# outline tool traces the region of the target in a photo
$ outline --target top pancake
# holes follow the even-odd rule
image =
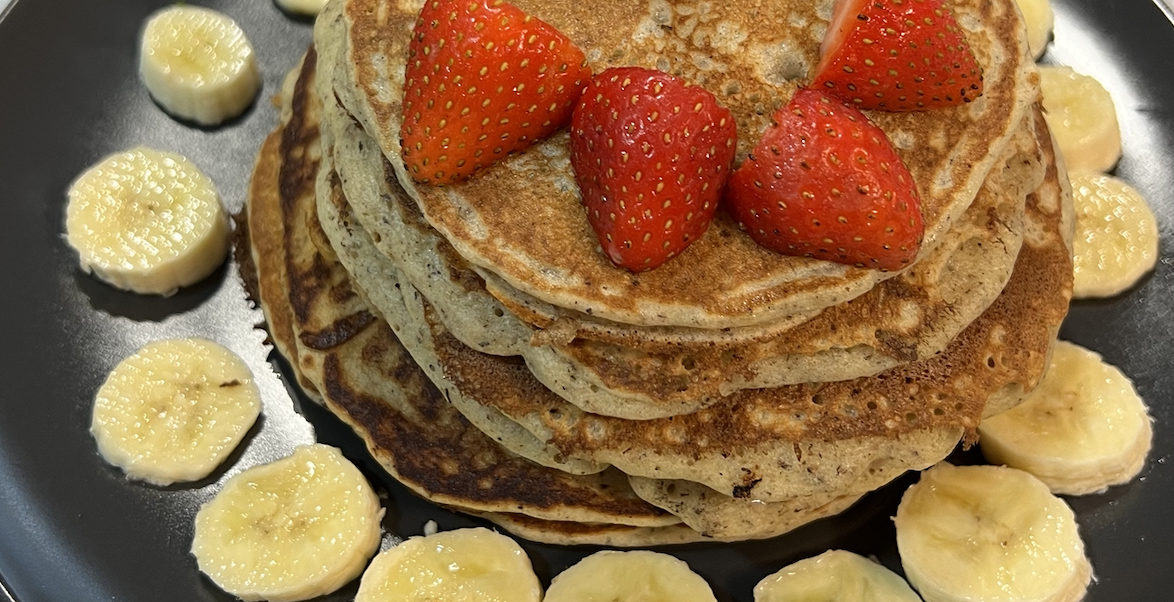
[[[600,253],[582,208],[569,162],[565,132],[481,172],[466,183],[447,187],[417,186],[407,177],[400,157],[399,140],[403,63],[418,4],[375,0],[348,0],[343,7],[347,66],[334,86],[340,100],[380,145],[429,222],[471,263],[501,277],[508,285],[547,303],[627,324],[722,328],[762,324],[836,304],[861,294],[892,274],[808,259],[781,256],[757,246],[722,212],[707,233],[672,262],[638,275],[615,267]],[[521,0],[514,4],[558,28],[582,48],[595,72],[617,65],[636,65],[662,69],[708,88],[734,114],[739,130],[739,158],[755,143],[775,109],[784,104],[815,63],[830,12],[830,1],[778,0],[759,3],[690,4],[663,0],[594,2]],[[889,135],[919,185],[927,228],[923,254],[933,247],[970,202],[1038,92],[1019,17],[1012,0],[961,0],[951,5],[984,71],[986,91],[978,101],[951,109],[919,113],[870,115]]]

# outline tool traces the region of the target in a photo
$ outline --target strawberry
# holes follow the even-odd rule
[[[821,46],[821,56],[811,86],[826,91],[861,109],[878,109],[890,111],[911,111],[951,106],[969,102],[981,95],[983,88],[981,71],[953,15],[940,0],[835,0],[833,17]]]
[[[924,231],[917,189],[910,173],[885,136],[862,112],[816,90],[802,89],[773,116],[773,122],[746,161],[730,176],[726,199],[736,220],[757,243],[784,254],[805,256],[884,270],[897,270],[909,264],[917,255]]]
[[[570,156],[590,223],[611,262],[636,272],[654,269],[683,250],[705,232],[714,215],[736,148],[736,126],[731,114],[707,91],[663,72],[635,67],[611,68],[591,79],[571,118]]]
[[[511,153],[522,150],[565,125],[590,74],[583,52],[555,28],[500,0],[427,0],[417,21],[409,47],[405,78],[401,136],[403,159],[414,179],[422,183],[446,184],[460,181]]]

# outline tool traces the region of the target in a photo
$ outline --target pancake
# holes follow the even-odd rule
[[[660,480],[632,477],[631,481],[634,491],[644,499],[677,515],[690,527],[710,538],[733,541],[774,537],[808,523],[815,519],[835,515],[845,511],[863,497],[863,493],[820,494],[783,502],[767,503],[755,500],[726,496],[695,482],[675,480]]]
[[[966,214],[933,253],[907,273],[884,282],[861,297],[832,308],[765,341],[747,344],[696,344],[623,346],[581,338],[562,343],[557,336],[531,328],[488,294],[483,281],[423,219],[402,190],[369,137],[342,110],[328,101],[324,109],[324,128],[336,130],[335,162],[352,208],[366,232],[351,243],[363,268],[350,271],[366,291],[390,285],[380,264],[390,261],[429,301],[451,333],[468,346],[485,353],[523,356],[535,377],[554,392],[588,412],[631,419],[648,419],[693,412],[739,389],[857,378],[936,354],[996,297],[1007,281],[1020,246],[1024,196],[1042,180],[1043,168],[1032,129],[1024,131]]]
[[[416,6],[377,0],[350,0],[321,15],[320,29],[344,28],[333,90],[342,102],[378,143],[427,220],[471,263],[500,277],[507,285],[547,303],[624,324],[721,328],[765,324],[838,304],[864,293],[892,274],[808,259],[781,256],[757,246],[721,213],[704,236],[664,267],[638,275],[613,267],[599,252],[581,206],[569,165],[565,132],[481,172],[466,183],[444,187],[416,186],[405,174],[398,150],[402,67]],[[830,11],[829,1],[776,0],[768,3],[705,4],[704,20],[697,7],[680,2],[583,2],[523,0],[516,5],[553,25],[582,47],[596,72],[616,64],[661,68],[710,89],[732,111],[739,128],[741,157],[764,129],[772,112],[784,103],[814,63]],[[928,254],[972,202],[979,187],[1039,95],[1018,12],[1011,0],[960,0],[952,6],[983,69],[986,85],[983,97],[962,107],[920,113],[871,115],[893,141],[919,185],[927,228],[923,252]]]
[[[1046,145],[1049,182],[1028,198],[1033,215],[1010,282],[995,302],[939,355],[864,378],[831,383],[815,383],[735,393],[716,405],[688,415],[656,420],[632,421],[589,414],[559,398],[535,380],[526,367],[474,351],[453,338],[421,295],[403,295],[421,330],[411,345],[425,344],[428,363],[436,362],[459,394],[495,408],[559,450],[563,456],[610,464],[630,475],[696,481],[729,496],[773,501],[848,489],[872,470],[924,468],[945,457],[965,431],[970,439],[988,404],[1002,408],[1014,404],[1038,383],[1071,294],[1071,199],[1062,188],[1047,130],[1037,116],[1037,131]]]
[[[590,545],[641,548],[708,541],[696,531],[683,525],[674,525],[663,527],[636,527],[608,524],[547,521],[520,514],[498,513],[472,513],[496,524],[517,536],[534,541],[559,545]]]
[[[246,202],[246,219],[239,221],[237,231],[241,241],[236,243],[234,250],[238,258],[249,257],[247,261],[238,260],[244,273],[247,266],[251,273],[242,275],[251,296],[262,309],[270,341],[282,355],[288,358],[296,358],[296,344],[290,311],[281,308],[288,305],[283,263],[284,254],[257,255],[255,250],[265,248],[280,248],[283,233],[279,203],[252,200],[274,194],[280,171],[281,130],[277,129],[266,138],[256,160]],[[298,384],[306,394],[321,402],[314,385],[299,372],[295,371]],[[270,224],[270,228],[252,229],[247,227],[250,222]],[[256,244],[250,244],[250,239],[257,239]]]
[[[540,440],[553,445],[563,456],[612,463],[629,475],[698,481],[729,496],[748,497],[773,502],[847,489],[866,476],[869,468],[919,469],[933,464],[951,451],[964,433],[961,427],[946,426],[868,437],[843,437],[828,443],[809,439],[783,422],[798,422],[792,415],[774,416],[788,409],[781,404],[774,412],[761,407],[770,424],[745,423],[748,414],[724,402],[694,414],[647,421],[631,421],[589,414],[560,399],[536,381],[525,367],[472,351],[448,333],[422,295],[405,295],[409,315],[420,332],[409,337],[412,355],[421,363],[439,365],[452,397],[496,408]],[[746,445],[746,435],[760,436],[759,445]],[[735,417],[715,420],[714,415],[734,411]],[[505,438],[500,443],[510,449],[515,442]]]
[[[248,209],[251,253],[260,290],[269,290],[258,299],[271,323],[290,325],[273,336],[283,348],[296,350],[288,358],[296,371],[310,381],[327,407],[357,431],[374,457],[397,479],[414,491],[440,504],[477,513],[524,515],[536,520],[535,525],[552,522],[551,540],[563,540],[561,522],[600,525],[593,540],[590,529],[579,530],[582,542],[612,542],[622,532],[637,546],[685,539],[677,518],[640,500],[632,491],[625,476],[614,470],[590,476],[577,476],[537,465],[508,453],[457,413],[399,344],[387,324],[375,318],[360,295],[350,287],[346,274],[316,225],[315,197],[318,136],[306,87],[311,85],[313,56],[311,52],[293,94],[284,98],[294,106],[289,121],[282,127],[281,143],[264,145],[254,173]],[[275,295],[271,284],[285,281],[286,296]]]

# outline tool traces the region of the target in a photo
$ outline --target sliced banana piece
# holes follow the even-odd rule
[[[1017,0],[1017,4],[1024,18],[1029,46],[1034,58],[1038,59],[1044,52],[1051,35],[1054,24],[1054,13],[1049,0]]]
[[[227,257],[230,233],[229,222],[213,182],[184,156],[143,147],[110,155],[80,175],[69,187],[66,223],[67,241],[79,254],[81,268],[118,288],[146,294],[171,295],[180,287],[196,283],[211,274]]]
[[[601,551],[586,557],[554,578],[544,598],[544,602],[714,602],[715,598],[711,589],[704,579],[691,570],[685,562],[666,554],[641,550],[627,552]]]
[[[424,537],[413,537],[379,554],[363,574],[355,602],[419,601],[478,602],[484,601],[540,602],[542,590],[527,555],[512,539],[484,528],[470,528],[432,534]]]
[[[196,6],[179,4],[156,12],[148,20],[142,33],[140,52],[140,74],[149,92],[162,107],[173,115],[204,125],[216,125],[239,115],[251,104],[261,87],[261,78],[255,61],[253,48],[240,28],[232,19],[216,11]]]
[[[242,599],[283,602],[303,600],[330,593],[358,576],[379,546],[382,511],[377,496],[359,470],[335,448],[320,444],[299,446],[290,457],[252,468],[230,478],[214,499],[203,505],[197,514],[192,549],[200,570],[226,591]]]
[[[123,469],[130,477],[159,485],[198,480],[208,476],[237,446],[254,423],[261,409],[260,395],[249,368],[237,355],[220,345],[204,338],[162,340],[148,344],[118,364],[98,391],[93,409],[91,428],[101,454],[107,461]]]
[[[1071,170],[1083,170],[1108,173],[1114,166],[1122,154],[1121,135],[1114,104],[1109,92],[1093,77],[1081,74],[1066,66],[1040,66],[1041,86],[1046,121],[1056,140],[1067,167]]]
[[[1074,171],[1070,174],[1076,217],[1076,230],[1074,240],[1074,297],[1081,298],[1114,296],[1131,287],[1155,267],[1159,254],[1159,233],[1156,218],[1142,195],[1135,189],[1116,177],[1085,171]]]
[[[926,602],[1074,602],[1083,598],[1092,575],[1072,510],[1029,473],[1002,466],[954,466],[943,462],[924,472],[919,482],[908,489],[901,500],[895,519],[897,545],[906,576]]]
[[[287,12],[299,15],[313,16],[318,14],[326,4],[326,0],[276,0],[279,7]]]
[[[879,564],[856,554],[841,550],[832,550],[815,557],[798,561],[763,579],[754,588],[754,602],[921,602],[920,598],[901,577]]]
[[[1030,472],[1046,484],[1053,493],[1079,495],[1103,491],[1112,485],[1128,482],[1141,471],[1152,444],[1152,428],[1147,409],[1129,379],[1117,368],[1104,362],[1098,354],[1074,344],[1060,340],[1055,347],[1048,372],[1034,392],[1019,406],[984,420],[979,426],[981,450],[988,460]]]

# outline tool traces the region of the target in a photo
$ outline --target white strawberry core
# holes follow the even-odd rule
[[[833,5],[832,18],[827,31],[821,43],[820,52],[821,59],[828,56],[839,48],[855,25],[854,21],[867,0],[835,0]]]

